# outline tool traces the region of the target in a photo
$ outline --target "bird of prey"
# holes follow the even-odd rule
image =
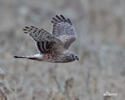
[[[77,60],[79,60],[78,56],[74,55],[72,52],[68,51],[68,50],[70,46],[76,39],[76,32],[74,27],[70,19],[68,18],[66,18],[62,15],[56,15],[56,16],[52,18],[51,22],[53,25],[53,30],[52,34],[43,29],[36,28],[35,26],[25,26],[24,30],[23,28],[24,33],[29,34],[36,42],[38,49],[40,52],[41,53],[29,56],[13,56],[16,58],[24,58],[33,60],[49,62],[54,63],[64,63],[71,62]]]

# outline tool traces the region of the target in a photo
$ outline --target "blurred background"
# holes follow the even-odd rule
[[[0,0],[0,67],[6,74],[5,78],[9,88],[13,90],[14,92],[8,95],[9,100],[123,100],[125,97],[125,47],[125,0]],[[52,17],[57,14],[62,14],[66,17],[68,17],[71,19],[75,26],[78,37],[77,41],[74,43],[70,49],[80,57],[80,61],[64,64],[57,64],[42,62],[33,61],[13,58],[14,55],[30,55],[38,52],[35,43],[32,38],[28,36],[23,33],[22,29],[26,25],[34,25],[37,27],[44,28],[50,32],[52,32],[52,25],[50,21]],[[116,95],[105,97],[104,94],[107,91],[118,95]]]

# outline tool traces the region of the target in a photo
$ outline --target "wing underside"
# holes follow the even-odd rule
[[[66,18],[62,15],[58,16],[57,14],[56,17],[52,18],[52,21],[51,21],[53,24],[53,35],[57,38],[61,40],[63,42],[65,46],[63,47],[66,49],[68,49],[72,43],[76,40],[76,34],[75,29],[70,19],[68,18]]]

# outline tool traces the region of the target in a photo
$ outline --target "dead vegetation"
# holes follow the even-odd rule
[[[125,32],[125,0],[0,0],[0,66],[7,74],[0,74],[0,95],[2,99],[17,100],[113,100],[124,100],[125,96]],[[77,40],[70,49],[79,56],[80,60],[79,62],[76,62],[64,64],[59,64],[55,66],[55,64],[25,60],[18,60],[13,58],[14,55],[27,55],[34,54],[38,52],[32,39],[26,35],[22,32],[22,28],[26,25],[34,25],[38,27],[44,28],[51,33],[52,27],[50,19],[57,14],[62,14],[67,17],[71,18],[75,26],[78,36]],[[108,97],[104,97],[103,95],[106,91],[110,91],[113,93],[118,93],[118,96]]]

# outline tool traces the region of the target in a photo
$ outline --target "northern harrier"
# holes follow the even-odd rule
[[[58,16],[57,14],[54,18],[52,18],[53,30],[52,34],[43,29],[39,29],[33,26],[27,26],[23,29],[24,33],[29,34],[36,42],[38,48],[40,52],[40,54],[30,55],[32,56],[13,56],[16,58],[24,58],[33,60],[42,61],[50,62],[55,63],[64,63],[71,62],[77,60],[79,60],[79,58],[73,54],[74,53],[68,51],[68,49],[72,43],[76,40],[76,34],[75,29],[70,19],[68,18],[66,18],[62,15]]]

